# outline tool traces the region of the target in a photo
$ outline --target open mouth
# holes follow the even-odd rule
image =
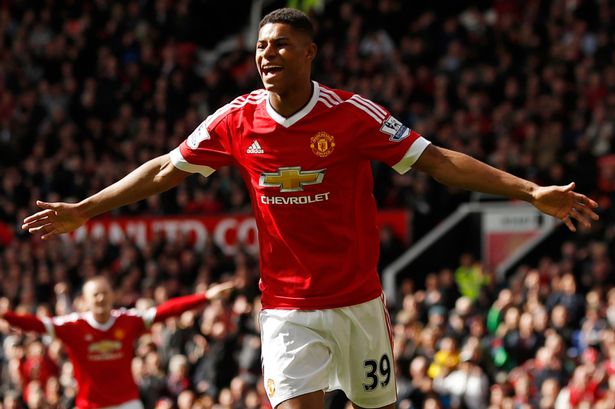
[[[262,72],[264,76],[271,76],[275,75],[279,73],[283,70],[283,67],[279,66],[266,66],[262,68]]]

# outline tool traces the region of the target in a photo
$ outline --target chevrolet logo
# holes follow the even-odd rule
[[[302,171],[300,167],[280,167],[277,172],[265,172],[260,175],[259,185],[265,187],[279,187],[281,192],[292,192],[303,191],[303,186],[318,184],[322,182],[326,169],[307,171]]]

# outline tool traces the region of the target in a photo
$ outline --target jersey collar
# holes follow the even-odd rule
[[[108,330],[115,323],[116,317],[112,315],[110,317],[107,321],[108,322],[102,323],[102,324],[95,320],[91,311],[89,311],[84,314],[84,317],[87,323],[92,327],[103,332]]]
[[[291,116],[287,118],[284,117],[275,111],[275,109],[271,106],[268,96],[266,102],[266,108],[267,112],[272,119],[278,124],[287,128],[291,126],[310,113],[318,101],[320,91],[318,82],[313,81],[313,93],[311,98],[306,106],[296,113]]]

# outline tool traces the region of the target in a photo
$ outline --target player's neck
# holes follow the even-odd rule
[[[286,118],[290,117],[305,107],[309,102],[313,93],[313,84],[311,80],[303,86],[295,88],[292,92],[288,92],[283,94],[272,92],[269,93],[269,102],[271,106],[277,113]]]
[[[98,314],[92,313],[92,316],[96,322],[100,324],[104,324],[108,322],[111,316],[111,314],[110,313]]]

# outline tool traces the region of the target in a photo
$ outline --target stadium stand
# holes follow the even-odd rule
[[[393,313],[400,408],[610,408],[615,399],[615,293],[613,270],[615,259],[615,39],[612,28],[615,4],[605,0],[431,2],[331,0],[317,15],[319,55],[314,67],[316,79],[328,85],[353,90],[387,107],[399,118],[437,144],[459,150],[541,184],[577,183],[577,189],[600,202],[601,222],[566,238],[558,253],[545,255],[538,264],[521,266],[507,281],[499,281],[477,261],[471,270],[482,277],[470,293],[460,264],[426,274],[425,283],[407,280],[399,287],[404,299]],[[113,243],[101,238],[43,243],[18,229],[23,217],[35,211],[33,200],[76,200],[96,192],[147,159],[172,150],[211,112],[237,95],[259,87],[249,44],[226,53],[205,69],[198,56],[231,32],[228,24],[244,24],[247,14],[231,22],[213,1],[35,1],[0,2],[0,309],[10,309],[44,315],[64,314],[80,306],[79,284],[98,273],[108,276],[115,285],[118,305],[146,307],[227,277],[239,284],[232,301],[158,324],[138,342],[133,368],[146,408],[268,408],[260,373],[258,262],[245,248],[229,256],[209,240],[201,252],[194,252],[184,236],[172,241],[158,235],[141,247],[126,239]],[[72,370],[58,341],[13,332],[0,320],[1,408],[69,408],[75,393]],[[236,170],[216,172],[210,179],[191,177],[179,189],[114,212],[111,217],[156,216],[189,213],[249,213],[249,197]],[[414,212],[412,237],[419,238],[470,197],[468,193],[445,188],[420,174],[397,175],[385,166],[374,163],[375,195],[381,208],[405,208]],[[388,233],[384,242],[382,267],[399,255],[404,246]],[[332,393],[328,408],[345,408],[345,398]]]

